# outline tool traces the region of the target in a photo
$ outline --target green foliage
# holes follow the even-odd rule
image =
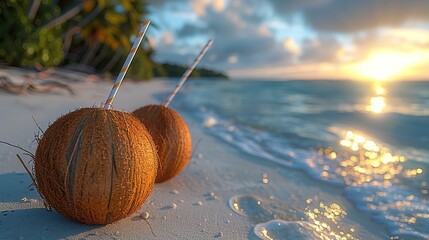
[[[169,74],[165,68],[164,68],[162,64],[155,64],[154,69],[153,68],[154,72],[155,73],[153,73],[155,77],[167,77]]]
[[[186,71],[186,67],[181,66],[167,63],[163,63],[165,64],[159,64],[159,69],[162,69],[163,71],[157,73],[156,77],[179,77]]]
[[[163,64],[159,64],[155,67],[154,76],[157,77],[172,77],[176,78],[182,76],[182,74],[186,71],[187,67],[179,65],[173,64],[165,63]],[[190,76],[195,78],[208,77],[219,78],[228,79],[227,75],[221,72],[218,72],[211,70],[203,68],[196,68],[192,73]]]
[[[6,0],[0,2],[0,32],[0,58],[11,65],[22,66],[33,66],[36,64],[40,64],[45,67],[58,65],[61,61],[63,57],[62,46],[62,41],[59,37],[61,29],[57,27],[49,29],[45,28],[36,29],[35,23],[41,23],[53,17],[59,10],[49,1],[42,1],[37,15],[33,20],[29,20],[26,15],[31,1]]]
[[[46,67],[53,66],[57,66],[61,61],[63,57],[62,47],[62,43],[61,39],[57,37],[55,31],[43,28],[35,32],[31,33],[22,45],[23,47],[23,53],[16,58],[20,60],[18,64],[22,66],[33,66],[38,63]]]
[[[197,68],[197,72],[199,73],[200,77],[208,77],[219,78],[228,79],[228,77],[225,73],[212,70],[204,68]]]
[[[58,4],[62,13],[76,5],[76,1],[82,3],[82,11],[63,25],[66,30],[65,39],[72,43],[70,44],[63,64],[81,64],[89,66],[101,73],[108,74],[117,75],[131,47],[132,37],[136,35],[139,29],[141,23],[147,13],[145,0],[82,0],[78,1],[66,0]],[[132,70],[132,77],[147,79],[152,77],[152,66],[151,55],[145,56],[138,56],[134,59],[140,67]],[[80,27],[78,33],[70,34],[76,27]]]
[[[92,67],[101,73],[117,75],[131,47],[132,37],[136,35],[140,24],[147,13],[146,0],[66,0],[62,1],[46,0],[40,0],[40,5],[36,4],[32,7],[35,1],[29,0],[1,0],[0,5],[0,59],[11,65],[20,66],[34,66],[39,64],[45,67],[56,66],[60,64],[83,64]],[[155,77],[180,77],[185,71],[186,67],[170,64],[158,64],[152,61],[154,50],[147,46],[147,42],[143,42],[143,46],[136,56],[128,72],[127,77],[145,80]],[[224,74],[205,69],[196,69],[190,77],[207,77],[228,78]]]

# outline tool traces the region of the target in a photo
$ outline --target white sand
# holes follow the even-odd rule
[[[299,172],[291,170],[247,156],[206,134],[203,125],[184,115],[190,126],[194,142],[202,139],[194,157],[188,167],[177,177],[165,183],[156,185],[151,196],[141,209],[142,213],[149,213],[149,221],[157,237],[153,236],[147,224],[137,213],[116,223],[105,226],[87,226],[72,221],[54,212],[45,211],[36,191],[27,187],[32,182],[14,155],[23,152],[0,144],[0,239],[211,239],[215,238],[230,239],[257,239],[252,228],[258,223],[269,220],[265,212],[261,212],[257,207],[249,209],[257,213],[248,218],[232,211],[228,204],[230,198],[237,195],[250,194],[266,199],[273,198],[266,204],[271,206],[269,211],[278,211],[281,219],[290,220],[300,220],[288,210],[295,209],[303,209],[296,216],[304,215],[305,200],[316,196],[325,203],[338,203],[347,213],[347,224],[354,227],[355,234],[366,235],[365,239],[381,239],[386,238],[385,232],[356,211],[341,194],[343,190],[317,183]],[[19,145],[34,152],[35,145],[32,141],[38,129],[32,119],[33,115],[42,129],[46,129],[48,125],[61,115],[82,106],[100,105],[105,99],[112,85],[106,83],[86,83],[73,85],[77,92],[76,96],[69,96],[66,92],[46,94],[35,94],[18,96],[0,92],[0,140]],[[114,109],[130,111],[150,103],[156,103],[152,94],[171,90],[172,84],[160,80],[146,83],[124,83],[119,92],[114,104]],[[0,75],[9,74],[12,78],[20,80],[21,71],[0,69]],[[263,174],[268,174],[268,184],[263,183]],[[30,159],[25,155],[25,161]]]

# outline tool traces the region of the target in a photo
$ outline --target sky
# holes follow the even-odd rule
[[[149,0],[150,10],[149,18],[155,24],[148,33],[150,43],[155,49],[155,59],[159,61],[190,65],[198,53],[208,40],[212,38],[215,42],[200,64],[205,67],[225,72],[234,79],[341,79],[386,81],[391,80],[429,80],[429,0]]]

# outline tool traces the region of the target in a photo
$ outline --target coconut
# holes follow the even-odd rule
[[[133,113],[145,126],[149,131],[157,147],[159,160],[159,166],[156,178],[156,183],[160,183],[170,179],[179,174],[189,162],[192,154],[192,143],[190,131],[186,123],[180,115],[171,108],[160,105],[149,105],[138,109],[133,112]]]
[[[132,114],[100,108],[82,108],[61,117],[49,126],[39,142],[35,156],[35,174],[38,190],[48,204],[61,214],[74,220],[87,224],[108,224],[117,221],[130,215],[140,208],[152,191],[158,167],[158,162],[155,144],[145,127]]]

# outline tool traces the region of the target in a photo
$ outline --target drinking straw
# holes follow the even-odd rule
[[[145,34],[150,24],[150,21],[145,21],[141,27],[138,34],[128,55],[121,69],[119,74],[116,79],[108,98],[104,104],[104,108],[107,109],[111,109],[112,105],[112,103],[119,89],[122,82],[131,63]]]
[[[211,39],[210,39],[199,54],[197,58],[194,61],[192,66],[188,68],[182,76],[180,81],[179,83],[171,94],[169,98],[165,101],[164,106],[167,107],[169,107],[168,106],[172,100],[176,95],[190,75],[194,69],[200,61],[207,51],[211,46],[213,44],[213,40]]]

